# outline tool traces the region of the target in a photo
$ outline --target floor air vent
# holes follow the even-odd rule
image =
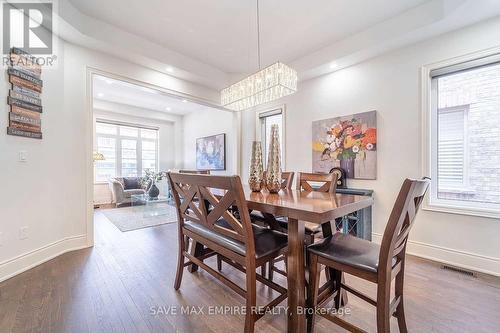
[[[476,277],[476,273],[465,269],[447,265],[442,265],[441,267],[442,269],[452,271],[460,274],[463,275],[474,277]]]

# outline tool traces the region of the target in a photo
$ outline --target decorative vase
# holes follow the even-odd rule
[[[250,166],[249,179],[249,185],[251,190],[255,192],[260,192],[262,188],[263,184],[263,169],[262,150],[261,141],[254,141],[252,144],[252,153]]]
[[[346,159],[340,160],[340,167],[345,173],[346,178],[350,178],[353,179],[355,175],[354,168],[355,159],[353,158],[350,158]]]
[[[266,175],[266,186],[270,193],[277,193],[281,188],[282,179],[281,178],[281,157],[279,135],[279,130],[278,125],[272,125],[269,145]]]
[[[153,182],[149,189],[148,194],[149,197],[153,199],[156,199],[159,195],[159,190],[155,183],[156,182]]]

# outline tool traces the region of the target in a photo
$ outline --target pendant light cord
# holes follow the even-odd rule
[[[257,19],[257,30],[258,46],[257,44],[258,52],[258,68],[260,71],[261,67],[261,60],[260,41],[260,24],[259,5],[259,0],[256,0]]]

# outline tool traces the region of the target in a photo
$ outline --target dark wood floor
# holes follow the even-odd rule
[[[179,292],[173,290],[176,255],[176,224],[172,224],[122,233],[101,214],[96,212],[96,244],[94,248],[68,253],[0,284],[0,332],[226,332],[242,332],[243,317],[238,315],[208,314],[210,305],[228,305],[237,308],[244,304],[243,299],[203,271],[193,274],[185,273],[183,283]],[[408,261],[405,287],[407,320],[410,332],[500,332],[500,279],[482,275],[476,279],[440,269],[438,264],[411,257]],[[351,296],[349,306],[352,313],[346,319],[372,332],[374,331],[375,313],[372,307]],[[263,332],[286,332],[285,313],[273,315],[268,314],[257,323],[256,330]],[[205,313],[200,315],[162,314],[157,311],[165,309],[187,305],[203,307]],[[345,332],[323,319],[318,319],[317,332]],[[347,281],[363,291],[374,293],[374,288],[368,283],[348,277]],[[272,294],[265,286],[259,286],[260,304],[271,298]],[[226,265],[223,269],[243,286],[243,276]],[[397,324],[393,322],[392,331],[397,332]]]

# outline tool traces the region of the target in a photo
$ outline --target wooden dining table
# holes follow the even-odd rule
[[[283,216],[288,218],[287,286],[288,294],[288,332],[306,332],[306,315],[304,310],[306,306],[306,288],[305,284],[306,278],[305,269],[304,246],[305,222],[322,225],[322,230],[325,237],[332,234],[331,226],[329,222],[341,217],[371,206],[373,202],[373,197],[347,194],[316,192],[310,192],[295,190],[281,190],[277,193],[270,193],[266,190],[259,192],[252,192],[249,187],[245,185],[244,190],[247,203],[249,209],[259,211],[266,215]]]
[[[245,186],[245,197],[247,201],[248,208],[276,216],[284,216],[288,218],[288,252],[287,256],[288,264],[287,280],[288,298],[288,332],[306,332],[306,316],[304,311],[306,303],[304,243],[305,223],[308,222],[320,225],[373,205],[373,198],[364,196],[341,194],[334,194],[322,192],[310,192],[295,190],[282,190],[275,194],[266,191],[254,192]],[[324,237],[331,233],[331,224],[327,223],[323,227]]]

